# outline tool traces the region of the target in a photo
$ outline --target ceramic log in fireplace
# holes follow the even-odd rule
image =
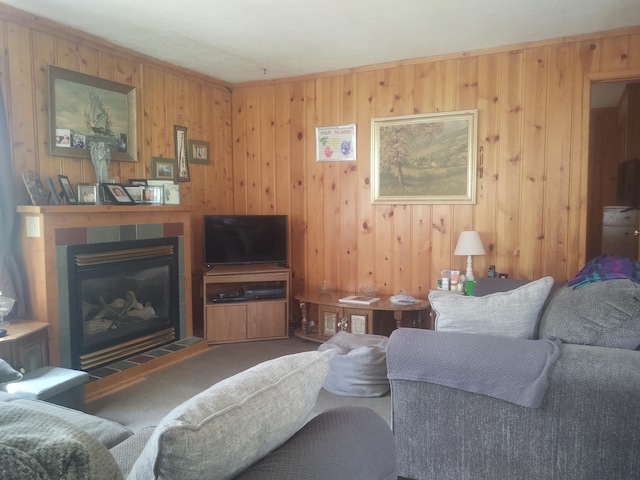
[[[138,240],[69,246],[67,250],[69,289],[70,335],[72,367],[88,371],[176,340],[179,334],[179,296],[177,238],[159,238],[146,240]]]

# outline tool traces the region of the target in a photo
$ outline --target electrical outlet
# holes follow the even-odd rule
[[[27,237],[35,238],[39,238],[41,236],[40,231],[39,217],[31,216],[26,216],[26,233]]]

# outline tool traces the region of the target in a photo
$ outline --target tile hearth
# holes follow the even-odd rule
[[[89,382],[103,379],[112,375],[117,374],[167,355],[178,352],[189,347],[205,341],[205,339],[198,337],[189,337],[158,347],[148,351],[111,364],[88,371],[90,378]]]

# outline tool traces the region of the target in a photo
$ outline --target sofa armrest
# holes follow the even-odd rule
[[[405,380],[391,380],[392,402],[392,426],[397,443],[399,475],[415,479],[504,478],[532,479],[545,478],[573,478],[590,479],[615,478],[636,478],[640,472],[640,462],[636,454],[640,449],[640,418],[637,413],[640,390],[640,354],[634,351],[577,345],[564,345],[562,355],[550,371],[548,388],[540,408],[528,408],[487,396],[424,382]],[[406,360],[429,362],[429,352],[425,348],[423,358]],[[397,347],[390,341],[389,355]],[[517,340],[504,337],[504,343]]]
[[[396,451],[393,435],[387,423],[372,410],[361,407],[341,407],[323,412],[309,422],[284,444],[237,476],[234,480],[279,480],[296,479],[333,480],[338,479],[361,480],[397,480]]]

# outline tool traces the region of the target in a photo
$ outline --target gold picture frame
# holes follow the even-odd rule
[[[136,91],[134,87],[49,65],[49,70],[50,154],[57,156],[90,158],[90,147],[92,143],[103,142],[109,146],[112,161],[137,162],[136,111]]]
[[[371,123],[372,152],[371,179],[372,204],[476,204],[477,149],[477,110],[458,111],[380,118],[372,118]]]
[[[210,164],[210,146],[209,142],[197,140],[188,139],[188,159],[190,164],[203,164],[207,165]]]
[[[158,180],[168,180],[175,181],[177,177],[177,163],[175,159],[166,158],[160,157],[151,157],[151,170],[152,174],[150,178]]]

